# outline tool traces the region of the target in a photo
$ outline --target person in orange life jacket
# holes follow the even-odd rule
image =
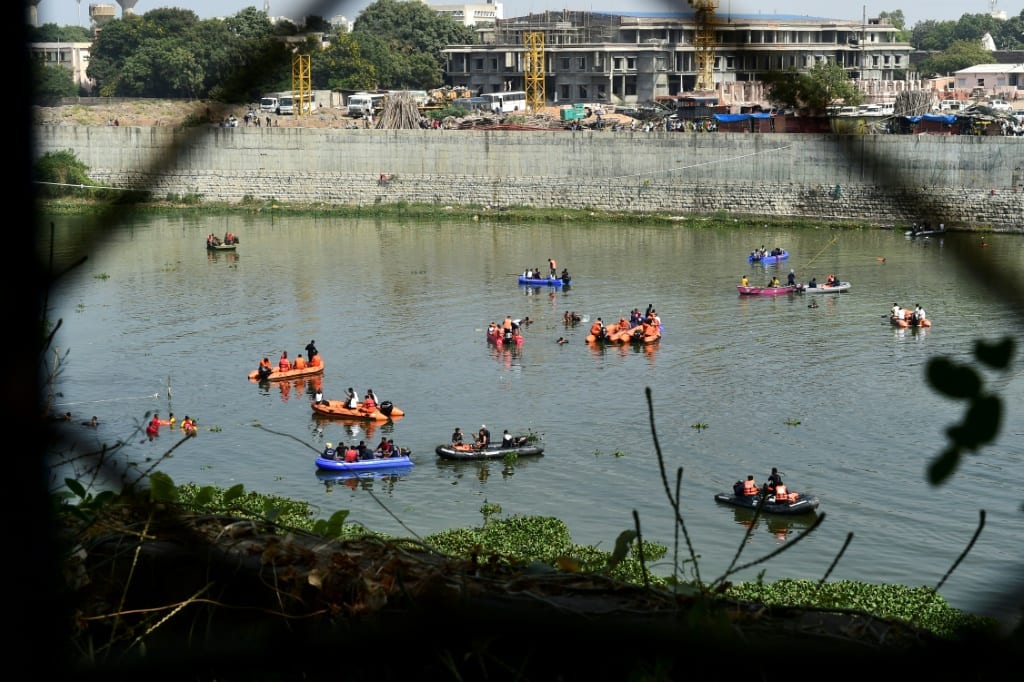
[[[283,372],[290,371],[292,368],[291,363],[287,355],[287,351],[282,351],[279,361],[279,370]]]
[[[181,428],[183,432],[187,435],[191,436],[197,434],[197,427],[194,421],[187,414],[181,423]]]
[[[257,369],[258,375],[261,379],[265,379],[272,373],[273,369],[270,363],[269,358],[265,357],[260,361]]]
[[[310,367],[318,367],[322,365],[322,359],[317,351],[315,352],[309,362]]]
[[[754,496],[758,494],[759,490],[753,475],[748,475],[747,479],[743,483],[743,496]]]
[[[599,316],[592,325],[590,329],[590,334],[598,338],[602,338],[602,334],[604,327],[602,319]]]
[[[315,340],[311,340],[309,344],[307,344],[305,348],[308,357],[308,361],[311,363],[313,358],[318,352],[315,346]]]
[[[293,364],[293,369],[305,369],[307,366],[307,362],[305,358],[299,353],[296,357]]]
[[[358,461],[358,452],[355,447],[352,446],[345,448],[343,443],[341,446],[344,450],[344,461],[349,463]]]
[[[146,428],[146,433],[150,441],[159,436],[160,419],[159,419],[158,413],[154,413],[152,420],[149,423]]]
[[[361,408],[361,410],[368,413],[373,412],[377,409],[377,403],[372,394],[372,391],[368,391],[365,396]]]

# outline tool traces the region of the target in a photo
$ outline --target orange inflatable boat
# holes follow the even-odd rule
[[[380,422],[399,419],[404,416],[404,412],[395,406],[389,401],[384,401],[375,409],[371,411],[364,410],[361,405],[355,408],[346,407],[343,400],[325,400],[320,403],[311,403],[312,410],[317,415],[374,421]]]
[[[319,365],[306,367],[301,369],[294,369],[283,372],[276,368],[263,380],[268,381],[276,381],[285,380],[320,374],[325,370],[322,361]],[[249,373],[248,377],[251,382],[260,382],[259,370],[254,370]]]

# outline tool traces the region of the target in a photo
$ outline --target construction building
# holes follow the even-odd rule
[[[696,91],[699,61],[710,63],[714,90],[724,102],[763,100],[763,77],[768,71],[805,70],[817,63],[831,61],[842,66],[855,82],[882,84],[874,88],[891,97],[896,89],[913,88],[910,62],[911,44],[900,41],[898,29],[882,19],[867,19],[862,22],[790,15],[741,15],[716,12],[690,13],[644,12],[617,14],[562,10],[496,20],[493,25],[478,26],[481,45],[450,45],[444,50],[446,84],[468,87],[474,94],[526,89],[531,55],[531,36],[543,33],[545,88],[549,102],[564,104],[583,102],[628,106]],[[704,8],[717,2],[696,0]]]

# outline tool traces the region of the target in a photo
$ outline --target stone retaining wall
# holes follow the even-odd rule
[[[209,128],[37,126],[36,153],[71,149],[89,168],[90,176],[104,185],[149,187],[156,196],[197,194],[209,201],[236,202],[246,198],[294,203],[365,204],[406,202],[457,205],[556,207],[682,214],[723,212],[781,217],[864,220],[886,225],[928,220],[952,227],[987,227],[1024,232],[1024,138],[1002,137],[720,133],[649,133],[597,131],[367,130],[304,128]]]

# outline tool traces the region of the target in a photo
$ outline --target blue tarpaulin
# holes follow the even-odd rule
[[[957,117],[954,115],[932,114],[927,114],[920,116],[910,116],[906,117],[911,123],[916,123],[922,120],[940,122],[951,124],[955,123]]]
[[[773,117],[770,113],[760,113],[728,114],[714,114],[713,116],[717,121],[727,123],[744,121],[752,119],[769,119]]]

